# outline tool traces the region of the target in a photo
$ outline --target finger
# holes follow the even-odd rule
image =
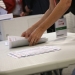
[[[29,40],[29,46],[32,46],[33,39],[29,38],[28,42]]]
[[[34,46],[36,43],[36,39],[34,39],[33,44]]]
[[[31,40],[31,35],[28,39],[28,42],[32,41]]]
[[[31,37],[27,40],[29,41],[29,45],[32,46],[34,41],[34,38]]]
[[[30,34],[26,34],[25,37],[28,38],[29,38]]]
[[[23,37],[23,33],[22,32],[21,37]]]
[[[26,33],[27,32],[24,32],[20,35],[23,37],[25,37]]]
[[[26,33],[28,32],[23,32],[21,36],[24,37],[28,38],[29,36],[30,35]]]
[[[33,45],[37,44],[39,39],[40,38],[38,38],[34,40]]]
[[[35,39],[31,39],[30,42],[30,46],[35,45],[36,45],[39,40],[39,38],[33,38]]]

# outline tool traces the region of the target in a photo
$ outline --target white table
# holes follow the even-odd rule
[[[55,38],[56,40],[56,34],[54,33],[50,33],[42,35],[46,37],[48,38],[49,38],[49,39],[47,43],[37,45],[37,46],[41,45],[39,46],[46,45],[57,45],[61,47],[61,50],[59,51],[52,52],[38,55],[27,57],[19,59],[18,58],[14,58],[9,56],[8,53],[14,50],[15,52],[15,50],[19,50],[24,49],[29,47],[23,47],[11,49],[8,48],[8,46],[5,46],[5,41],[1,42],[0,43],[0,75],[26,75],[36,73],[47,71],[56,69],[66,67],[70,65],[75,63],[75,34],[71,33],[68,33],[68,37],[66,39],[58,40],[56,42]]]

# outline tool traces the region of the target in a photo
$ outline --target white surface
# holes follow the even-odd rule
[[[71,12],[65,15],[65,16],[67,23],[67,28],[71,28],[75,27],[75,14],[74,16]]]
[[[7,36],[15,35],[16,36],[21,36],[21,34],[25,31],[36,22],[40,19],[42,18],[40,17],[44,16],[40,14],[40,15],[26,16],[24,17],[14,18],[11,20],[6,20],[0,21],[1,30],[2,36],[2,40],[6,40],[7,38]],[[31,20],[31,21],[30,22],[30,20]]]
[[[45,45],[54,46],[52,45],[60,46],[61,48],[61,50],[59,51],[47,53],[33,56],[19,59],[13,58],[9,56],[8,55],[9,52],[20,50],[29,48],[33,48],[33,47],[33,46],[21,47],[19,48],[9,49],[8,46],[5,46],[5,40],[4,42],[0,42],[0,75],[26,75],[34,73],[42,72],[56,69],[66,67],[70,65],[75,63],[75,34],[71,33],[68,34],[68,37],[61,39],[56,39],[56,34],[54,33],[50,33],[48,34],[44,34],[43,37],[46,36],[44,37],[49,38],[48,42],[47,42],[44,44],[40,44],[40,47],[41,46]],[[37,45],[35,46],[34,47],[38,47],[39,45]]]
[[[11,19],[13,18],[13,14],[12,13],[10,14],[6,14],[0,15],[0,20],[4,20]]]
[[[75,14],[74,16],[71,12],[67,14],[64,16],[66,18],[68,31],[69,32],[75,33],[75,29],[74,31],[75,25]]]
[[[30,28],[33,24],[34,24],[41,19],[42,15],[40,15],[40,16],[32,18],[33,19],[29,18],[28,20],[28,24]]]

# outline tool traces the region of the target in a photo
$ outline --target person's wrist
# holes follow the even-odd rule
[[[29,13],[27,12],[23,12],[25,16],[29,15]]]
[[[43,33],[45,30],[46,29],[41,28],[43,27],[38,27],[37,30]]]
[[[29,14],[29,12],[25,12],[28,14]]]

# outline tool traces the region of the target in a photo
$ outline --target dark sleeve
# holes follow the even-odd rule
[[[25,2],[29,9],[31,9],[31,4],[33,0],[25,0]]]
[[[23,12],[26,12],[25,7],[26,5],[25,0],[22,0],[22,4]]]
[[[32,5],[31,5],[33,1],[34,0],[22,0],[22,3],[23,11],[26,12],[25,8],[26,4],[27,6],[31,11]]]

